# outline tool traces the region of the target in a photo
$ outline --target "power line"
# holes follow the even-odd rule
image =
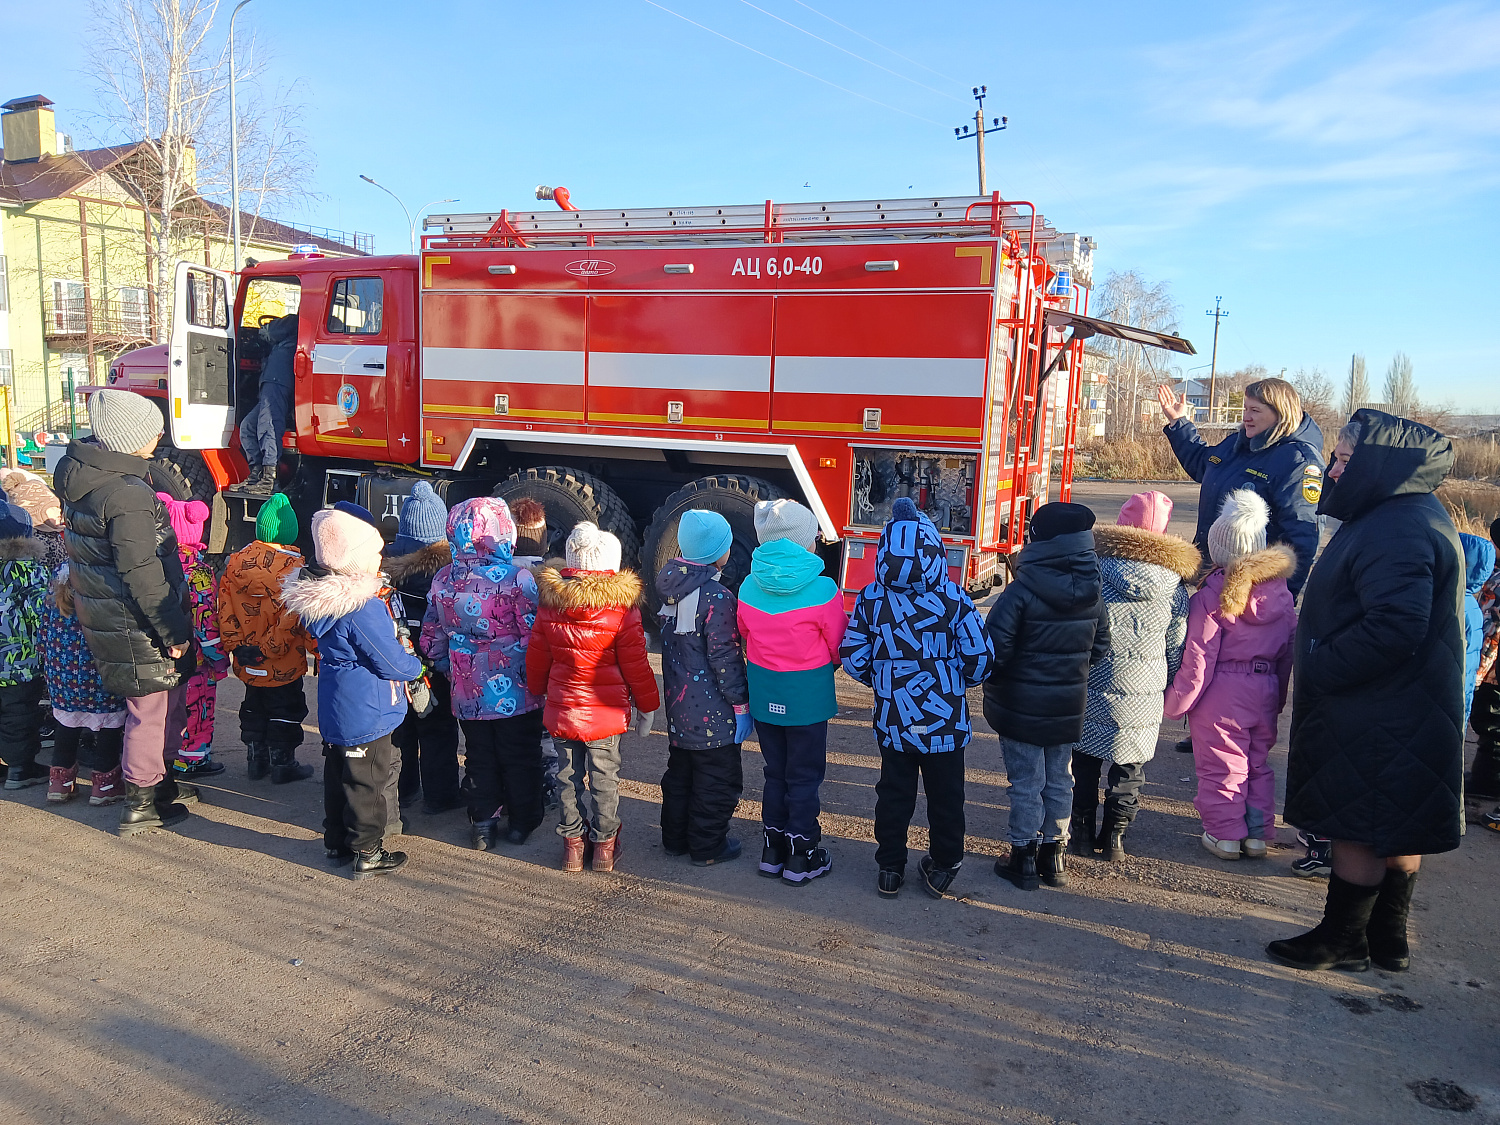
[[[957,101],[962,99],[902,74],[862,56],[840,45],[815,34],[747,0],[740,0],[741,3],[806,35],[887,73],[944,97]]]
[[[687,17],[653,0],[644,0],[644,2],[694,26],[775,63],[840,91],[890,110],[915,119],[936,125],[942,124],[933,120],[878,100],[845,87],[795,66],[748,45]]]
[[[887,47],[870,37],[814,8],[801,0],[793,0],[802,7],[880,48],[911,64],[961,86],[960,80],[903,55],[891,48]]]

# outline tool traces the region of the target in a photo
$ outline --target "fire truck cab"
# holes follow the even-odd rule
[[[625,563],[650,575],[676,553],[675,520],[688,507],[712,507],[730,519],[736,542],[725,577],[736,586],[748,569],[757,500],[793,496],[818,515],[828,567],[850,597],[873,577],[874,544],[896,498],[909,495],[943,532],[953,580],[977,593],[1004,577],[1004,560],[1022,544],[1026,514],[1050,495],[1070,495],[1082,340],[1100,331],[1191,354],[1191,344],[1087,317],[1093,242],[1054,231],[1029,203],[1003,200],[993,197],[626,210],[549,211],[429,216],[421,254],[340,259],[312,255],[254,265],[234,276],[189,263],[179,264],[171,345],[121,357],[109,382],[160,398],[169,424],[169,457],[216,507],[210,549],[231,550],[248,540],[261,499],[237,490],[246,473],[235,430],[254,402],[270,336],[294,335],[295,412],[277,476],[306,526],[311,512],[345,498],[365,505],[393,536],[401,502],[417,478],[428,479],[450,505],[473,495],[532,496],[545,506],[554,552],[577,522],[590,519],[621,537]]]

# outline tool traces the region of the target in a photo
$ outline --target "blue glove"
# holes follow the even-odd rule
[[[754,731],[754,720],[749,711],[735,715],[736,723],[734,740],[737,744],[745,742]]]

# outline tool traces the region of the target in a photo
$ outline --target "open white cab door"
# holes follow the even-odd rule
[[[182,260],[176,267],[172,324],[169,352],[168,383],[170,433],[173,445],[182,449],[218,449],[227,447],[234,427],[235,342],[232,315],[234,296],[234,275]]]

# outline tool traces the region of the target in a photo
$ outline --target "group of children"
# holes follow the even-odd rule
[[[1290,550],[1265,542],[1270,510],[1254,491],[1231,492],[1208,534],[1208,574],[1195,547],[1167,532],[1172,502],[1158,491],[1131,496],[1110,528],[1080,504],[1050,503],[1034,511],[1012,578],[985,618],[951,578],[940,532],[909,499],[897,499],[876,550],[875,577],[846,616],[841,590],[824,572],[813,512],[789,499],[759,503],[749,572],[736,597],[720,580],[736,544],[729,522],[711,510],[686,511],[674,529],[676,554],[654,577],[662,651],[662,692],[647,660],[642,579],[622,567],[620,540],[588,522],[571,529],[562,559],[548,559],[545,510],[535,500],[467,499],[450,509],[421,481],[401,508],[398,537],[387,548],[371,514],[347,502],[312,517],[313,560],[297,550],[298,522],[284,494],[270,496],[257,517],[255,542],[231,556],[219,580],[202,557],[206,506],[158,493],[178,543],[198,654],[173,775],[211,777],[215,683],[231,670],[246,685],[239,718],[250,778],[288,784],[314,774],[296,759],[308,710],[302,681],[315,661],[323,751],[327,857],[362,878],[401,868],[407,857],[383,846],[419,794],[429,814],[466,806],[475,849],[523,844],[556,805],[564,871],[611,871],[621,854],[620,736],[649,730],[663,708],[669,747],[660,821],[664,851],[710,867],[743,854],[729,827],[743,788],[741,744],[755,731],[764,767],[761,874],[800,887],[832,869],[818,826],[829,722],[838,712],[833,671],[840,665],[874,694],[873,725],[882,760],[874,810],[878,893],[900,894],[919,782],[927,795],[930,847],[918,866],[923,889],[941,897],[959,874],[964,854],[964,753],[974,731],[966,691],[983,684],[983,717],[999,735],[1010,787],[1009,845],[995,872],[1021,889],[1067,884],[1064,853],[1120,860],[1164,715],[1188,720],[1196,762],[1203,847],[1222,860],[1263,857],[1276,831],[1270,752],[1287,695],[1296,620]],[[126,701],[105,690],[76,617],[67,561],[49,568],[27,511],[8,502],[0,513],[0,723],[9,789],[49,780],[49,801],[72,799],[80,763],[93,768],[90,804],[119,801]],[[1500,794],[1500,693],[1495,665],[1500,585],[1492,543],[1464,535],[1469,575],[1470,682],[1481,743],[1470,792]],[[51,771],[36,765],[43,695],[56,722]]]

